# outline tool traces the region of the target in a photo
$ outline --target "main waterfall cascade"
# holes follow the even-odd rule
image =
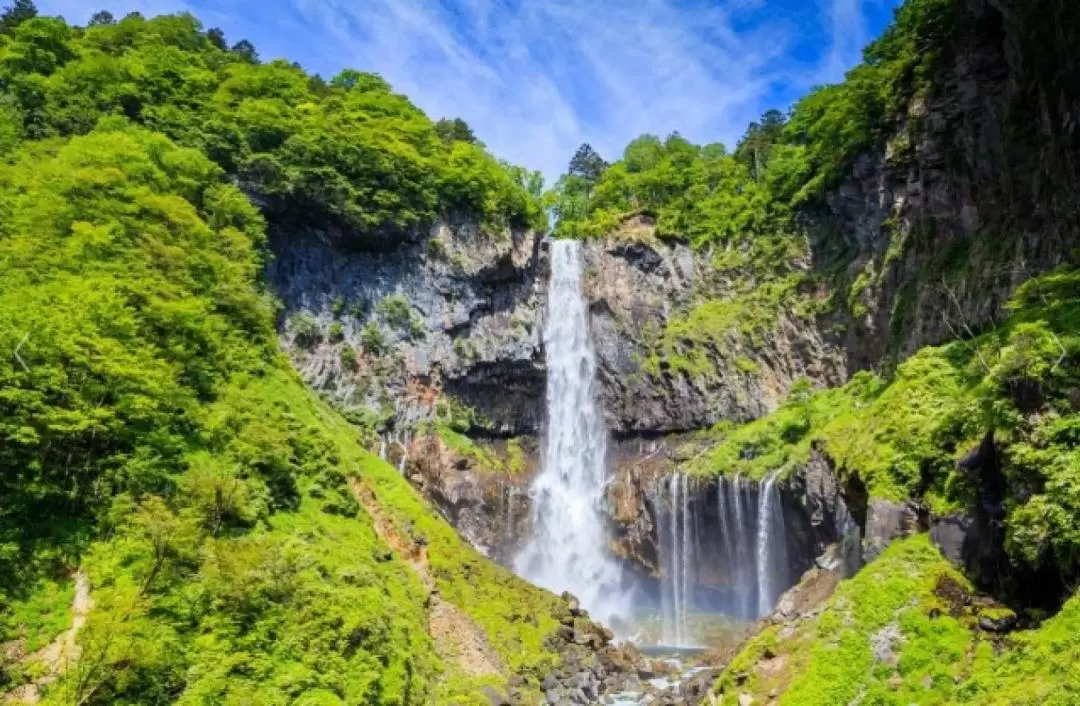
[[[608,550],[608,540],[601,508],[606,488],[607,434],[596,392],[596,361],[589,336],[587,304],[582,292],[582,270],[580,242],[558,239],[551,244],[551,274],[544,342],[547,371],[546,396],[548,422],[544,443],[541,472],[532,486],[532,534],[515,561],[515,571],[533,582],[556,592],[571,591],[595,617],[607,621],[629,615],[630,598],[623,585],[621,568]]]
[[[661,582],[660,591],[662,624],[661,641],[667,645],[691,646],[703,638],[694,631],[694,612],[718,612],[745,620],[753,620],[771,612],[780,594],[788,588],[790,581],[784,519],[775,474],[757,484],[741,477],[716,479],[717,511],[720,535],[714,543],[719,548],[706,556],[701,546],[704,493],[695,492],[693,479],[682,473],[661,480],[651,496],[657,512]],[[699,567],[718,566],[724,578],[720,597],[708,600],[699,598]]]
[[[582,292],[581,243],[562,239],[551,243],[551,270],[544,344],[547,369],[546,398],[548,419],[540,473],[531,486],[531,534],[514,560],[514,570],[529,580],[555,592],[571,591],[597,619],[627,625],[632,618],[631,592],[627,589],[618,560],[610,553],[603,506],[607,485],[607,434],[597,393],[596,362],[590,338],[587,303]],[[719,613],[751,621],[771,611],[779,595],[789,584],[784,519],[775,474],[760,483],[739,477],[716,480],[719,537],[708,537],[702,519],[708,507],[700,485],[683,473],[659,480],[650,497],[655,511],[660,573],[661,644],[690,648],[705,637],[694,627],[700,613]],[[712,594],[703,600],[701,578],[711,571]]]

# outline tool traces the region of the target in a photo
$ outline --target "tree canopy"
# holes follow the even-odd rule
[[[59,18],[36,17],[31,3],[20,2],[7,11],[0,48],[0,101],[7,121],[2,133],[33,139],[88,133],[103,117],[119,115],[168,136],[178,144],[201,150],[249,191],[262,196],[275,216],[302,212],[306,221],[324,220],[345,230],[356,243],[394,240],[431,224],[441,211],[466,210],[494,228],[545,224],[538,200],[529,194],[517,171],[505,167],[479,146],[465,122],[455,121],[450,141],[421,111],[378,76],[347,69],[328,83],[283,60],[262,62],[252,44],[242,39],[227,50],[224,35],[217,29],[206,30],[189,14],[146,19],[135,13],[117,21],[100,12],[88,28],[71,27]]]

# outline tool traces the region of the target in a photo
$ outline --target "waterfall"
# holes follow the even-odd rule
[[[717,482],[717,509],[721,534],[720,552],[727,579],[727,598],[724,611],[747,620],[753,620],[770,612],[780,592],[788,587],[786,536],[775,473],[759,484],[740,476],[730,478],[720,477]]]
[[[532,534],[515,560],[515,570],[526,578],[552,591],[571,591],[594,616],[603,620],[628,615],[628,597],[622,586],[621,568],[607,550],[607,537],[601,510],[606,484],[606,430],[596,396],[596,365],[588,330],[588,309],[581,290],[582,274],[580,242],[559,240],[552,242],[547,318],[543,335],[547,372],[546,395],[548,424],[544,441],[541,472],[532,485]]]
[[[779,501],[779,493],[775,486],[776,474],[772,473],[759,488],[758,532],[757,541],[758,609],[758,615],[763,616],[770,613],[780,593],[787,585],[787,560],[785,546],[783,513]]]
[[[687,477],[682,474],[675,474],[669,478],[667,504],[670,509],[670,515],[667,519],[667,531],[660,534],[663,581],[661,587],[662,642],[668,645],[687,646],[691,644],[688,615],[693,599],[695,562],[697,558],[694,515],[691,511]],[[661,507],[659,500],[661,492],[654,493],[654,507]]]
[[[748,505],[752,507],[747,496],[753,491],[749,484],[745,482],[741,476],[736,476],[732,483],[735,527],[732,539],[735,544],[735,564],[733,568],[735,575],[734,587],[737,593],[739,603],[738,616],[745,618],[756,617],[755,609],[752,605],[752,592],[756,582],[757,567],[750,553],[750,533],[754,525],[753,519],[747,512]]]

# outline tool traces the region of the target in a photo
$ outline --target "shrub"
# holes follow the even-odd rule
[[[366,352],[372,355],[379,356],[384,355],[387,351],[387,345],[384,337],[378,326],[373,322],[368,322],[361,331],[360,336],[360,342]]]
[[[290,322],[289,327],[293,334],[294,343],[302,348],[309,349],[315,346],[321,339],[321,331],[317,321],[312,315],[305,313],[301,313],[294,316]]]
[[[347,344],[341,347],[339,355],[340,362],[343,369],[350,372],[355,372],[358,368],[358,358],[356,350],[351,346]]]

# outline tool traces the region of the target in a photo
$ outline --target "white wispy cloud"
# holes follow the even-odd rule
[[[838,79],[856,60],[868,36],[864,8],[897,0],[817,0],[818,4],[785,0],[317,0],[103,0],[117,16],[133,9],[147,14],[189,10],[209,24],[222,26],[234,40],[244,36],[254,41],[265,58],[282,56],[329,75],[346,66],[380,73],[433,117],[463,117],[498,156],[543,171],[550,181],[562,171],[577,145],[588,140],[608,159],[616,159],[629,139],[646,132],[663,136],[675,129],[696,142],[722,141],[732,146],[747,124],[780,98],[795,95],[815,83]],[[38,0],[43,11],[59,12],[78,22],[90,13],[84,0]],[[812,35],[819,46],[801,59],[792,56],[792,47]]]
[[[733,140],[760,111],[787,45],[789,28],[780,23],[766,23],[738,33],[732,25],[738,14],[755,8],[745,0],[725,6],[713,3],[675,4],[662,0],[620,4],[596,1],[552,0],[512,3],[501,0],[465,0],[451,10],[439,0],[371,0],[361,6],[347,0],[294,0],[306,15],[315,15],[335,40],[322,50],[379,72],[434,116],[462,116],[500,156],[540,169],[550,178],[562,171],[575,145],[587,140],[612,159],[630,139],[646,131],[663,135],[677,128],[693,140]]]

